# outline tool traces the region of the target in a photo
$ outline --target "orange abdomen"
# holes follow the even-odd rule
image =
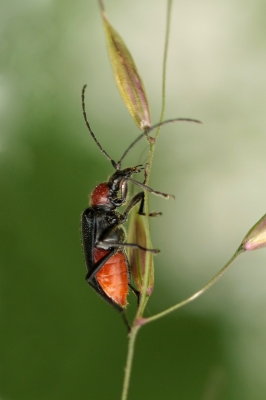
[[[95,275],[96,280],[106,295],[123,308],[126,307],[126,301],[128,290],[128,279],[127,266],[124,253],[122,251],[118,251],[107,261]],[[95,247],[93,251],[94,259],[94,263],[95,263],[108,253],[108,250],[104,250],[96,248]]]

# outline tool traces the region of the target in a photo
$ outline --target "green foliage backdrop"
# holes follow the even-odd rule
[[[104,147],[116,160],[138,133],[116,90],[108,62],[97,1],[62,2],[50,0],[32,1],[4,0],[1,5],[0,148],[1,221],[0,226],[1,327],[0,331],[1,363],[0,400],[118,399],[121,389],[127,342],[125,329],[118,315],[86,285],[79,235],[79,215],[87,205],[87,196],[95,184],[105,180],[112,170],[91,139],[82,120],[80,93],[83,84],[87,82],[87,112],[92,127]],[[167,82],[166,117],[188,117],[201,119],[205,125],[181,124],[164,127],[158,142],[151,187],[177,195],[175,200],[151,199],[152,208],[164,213],[151,224],[153,245],[162,250],[155,260],[155,291],[148,310],[152,314],[193,293],[215,274],[232,254],[250,228],[266,211],[265,102],[266,94],[265,5],[262,1],[244,2],[235,0],[219,2],[191,0],[173,3]],[[266,251],[262,250],[241,256],[222,279],[204,296],[183,310],[143,328],[138,338],[129,399],[261,400],[265,398],[266,342]],[[132,2],[113,1],[105,3],[109,19],[123,37],[132,53],[145,84],[151,107],[153,124],[158,121],[160,107],[161,67],[166,4],[149,0]],[[144,160],[143,151],[146,147],[143,141],[126,160],[130,165]],[[130,297],[131,308],[136,299]]]

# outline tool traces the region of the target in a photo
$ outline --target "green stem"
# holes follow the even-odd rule
[[[170,23],[170,22],[172,1],[173,0],[168,0],[167,5],[166,29],[164,48],[163,60],[162,79],[162,101],[161,112],[159,120],[159,123],[163,121],[165,106],[165,102],[166,82],[166,67],[167,63],[168,47],[169,43]],[[160,129],[159,127],[155,135],[155,139],[156,139],[159,133]]]
[[[127,398],[131,373],[133,360],[135,343],[137,333],[140,327],[138,326],[134,326],[136,327],[133,327],[129,336],[128,347],[127,359],[126,361],[124,379],[121,400],[126,400]]]
[[[165,104],[165,90],[166,72],[166,68],[168,49],[169,40],[170,24],[171,10],[172,0],[168,0],[167,3],[166,29],[164,47],[163,61],[162,74],[162,100],[161,111],[160,115],[159,122],[162,122],[164,114]],[[153,256],[148,252],[146,252],[145,264],[146,266],[143,281],[143,287],[141,296],[140,300],[140,304],[137,312],[136,319],[140,318],[143,314],[145,307],[149,297],[146,294],[148,284],[149,276],[149,269],[151,264],[150,259]],[[148,193],[146,191],[145,196],[145,203],[144,208],[146,216],[146,239],[148,248],[151,244],[149,225],[148,197]],[[148,159],[147,164],[147,184],[148,184],[151,171],[151,167],[153,159],[155,147],[155,142],[150,142],[150,147]],[[160,130],[160,126],[159,126],[154,137],[156,139],[158,136]]]
[[[201,289],[186,299],[175,305],[151,317],[145,318],[142,323],[145,324],[156,320],[182,307],[191,302],[197,298],[210,288],[221,276],[223,274],[236,258],[237,256],[243,252],[243,249],[239,248],[221,270]]]
[[[127,400],[129,384],[130,380],[133,360],[135,343],[136,337],[141,324],[137,325],[133,325],[129,338],[127,358],[126,362],[125,371],[122,394],[121,400]],[[166,32],[164,48],[163,62],[162,83],[162,102],[161,113],[160,117],[159,122],[162,122],[164,113],[165,105],[165,89],[166,67],[169,37],[170,20],[171,8],[172,0],[167,0],[167,9]],[[149,277],[150,259],[152,256],[150,252],[146,252],[145,259],[145,264],[146,266],[143,281],[143,286],[138,309],[135,317],[135,321],[140,321],[144,312],[149,296],[146,295]],[[147,247],[151,245],[149,226],[148,195],[149,194],[145,193],[145,201],[144,208],[146,216],[146,239]],[[154,152],[154,143],[150,142],[150,147],[148,159],[147,170],[147,184],[148,184]],[[159,126],[154,137],[157,138],[160,130]]]

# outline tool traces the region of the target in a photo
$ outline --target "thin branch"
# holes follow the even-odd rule
[[[180,308],[191,302],[196,299],[208,290],[223,274],[233,262],[237,257],[239,255],[244,251],[243,249],[239,248],[225,265],[205,286],[195,293],[179,303],[155,315],[151,317],[145,318],[139,322],[141,325],[154,321]]]

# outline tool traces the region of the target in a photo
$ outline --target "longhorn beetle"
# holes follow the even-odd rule
[[[144,192],[142,191],[131,198],[123,213],[119,213],[116,209],[126,203],[127,199],[128,182],[135,184],[145,190],[165,198],[173,197],[175,196],[156,191],[145,185],[131,178],[132,174],[140,173],[144,168],[140,165],[127,168],[121,170],[121,165],[122,161],[128,152],[142,137],[146,136],[152,129],[165,123],[186,119],[177,119],[165,121],[155,125],[138,136],[131,144],[123,154],[119,161],[115,162],[102,147],[96,138],[87,119],[85,108],[85,85],[82,90],[82,106],[83,116],[87,127],[92,137],[101,151],[111,163],[116,171],[109,177],[108,181],[98,184],[93,190],[90,196],[90,207],[83,212],[81,218],[81,230],[83,250],[87,273],[85,278],[89,285],[107,302],[120,312],[129,330],[131,330],[125,314],[126,300],[129,286],[139,299],[140,293],[130,284],[130,267],[125,249],[129,247],[143,250],[156,254],[159,250],[145,248],[136,243],[127,243],[125,230],[122,225],[126,222],[129,213],[132,208],[139,203],[139,214],[144,216]],[[159,213],[153,213],[149,216],[154,216]]]

